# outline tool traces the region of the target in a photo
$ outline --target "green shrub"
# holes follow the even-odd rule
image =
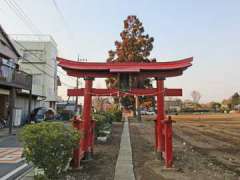
[[[114,117],[114,121],[119,122],[123,121],[122,120],[122,111],[118,110],[113,112]]]
[[[112,121],[114,122],[118,122],[122,121],[122,111],[120,110],[118,105],[113,105],[107,112],[112,114]]]
[[[107,118],[107,115],[103,113],[97,113],[93,114],[95,121],[96,119],[95,135],[98,137],[104,135],[103,131],[107,131],[111,130],[111,122],[109,118],[108,116]]]
[[[122,112],[119,110],[115,108],[113,108],[108,111],[100,111],[93,114],[94,119],[96,120],[96,124],[95,133],[97,137],[100,136],[104,136],[104,131],[111,131],[112,127],[112,122],[120,122],[122,119]]]
[[[62,123],[58,122],[45,122],[37,124],[29,125],[25,126],[21,132],[20,137],[24,145],[24,149],[23,154],[28,162],[33,162],[34,166],[38,168],[43,169],[47,179],[58,179],[63,173],[69,163],[72,156],[73,148],[77,147],[80,139],[80,134],[72,128],[67,126]]]

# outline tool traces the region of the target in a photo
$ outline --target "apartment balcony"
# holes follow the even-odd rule
[[[22,89],[31,90],[32,86],[32,77],[31,75],[26,73],[22,71],[18,71],[14,68],[4,64],[0,64],[0,86],[4,86],[5,88],[9,88],[13,87]]]

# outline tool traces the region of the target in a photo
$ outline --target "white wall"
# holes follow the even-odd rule
[[[32,94],[33,94],[46,97],[46,101],[56,101],[57,99],[57,61],[56,63],[57,49],[56,44],[51,41],[17,41],[19,42],[15,44],[22,56],[31,61],[31,63],[30,63],[24,59],[19,61],[21,71],[22,70],[23,70],[28,73],[33,75],[33,77]],[[20,46],[24,46],[25,50]],[[42,105],[46,106],[46,103]],[[20,43],[21,45],[17,44]]]
[[[22,110],[22,114],[21,119],[22,122],[25,122],[28,115],[28,112],[29,100],[27,96],[23,96],[17,95],[16,99],[15,100],[15,108],[20,109]],[[42,102],[35,100],[37,99],[32,98],[31,110],[36,109],[34,108],[40,107],[40,103]]]

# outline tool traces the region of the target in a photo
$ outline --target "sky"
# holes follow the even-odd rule
[[[184,76],[167,79],[165,84],[169,88],[183,88],[183,99],[191,99],[191,92],[195,90],[199,91],[202,96],[200,102],[217,101],[221,101],[225,98],[229,98],[233,93],[240,90],[240,74],[239,70],[240,66],[240,13],[239,9],[240,5],[240,0],[203,0],[199,1],[193,0],[173,0],[169,1],[163,0],[79,0],[72,1],[62,0],[55,0],[56,7],[53,0],[15,0],[25,13],[32,21],[42,34],[49,34],[54,38],[58,45],[58,52],[59,56],[69,59],[76,59],[78,55],[82,58],[87,59],[89,62],[94,61],[104,62],[108,55],[107,51],[114,48],[114,41],[120,39],[119,33],[123,30],[123,20],[129,15],[136,15],[143,23],[146,33],[154,38],[154,46],[151,56],[155,58],[159,61],[167,61],[176,60],[193,56],[194,58],[193,66],[184,72]],[[7,5],[5,0],[0,0],[0,23],[8,34],[32,34],[37,32],[32,32]],[[61,76],[62,81],[72,85],[76,85],[74,79]],[[67,87],[63,86],[59,88],[59,95],[66,96],[66,91]],[[102,87],[104,83],[103,81],[95,80],[94,87]]]

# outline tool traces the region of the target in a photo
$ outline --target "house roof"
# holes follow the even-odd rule
[[[0,32],[6,41],[7,41],[8,45],[7,47],[11,49],[9,50],[12,50],[18,59],[20,56],[20,55],[11,41],[7,34],[4,30],[0,24]],[[6,56],[8,55],[4,54],[2,55]],[[11,56],[10,58],[12,58]]]

